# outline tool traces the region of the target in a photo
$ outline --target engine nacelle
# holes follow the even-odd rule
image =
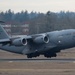
[[[47,36],[39,36],[37,37],[33,40],[33,41],[38,44],[43,43],[48,43],[49,41],[49,37]]]
[[[27,45],[27,40],[24,38],[17,38],[19,39],[14,39],[12,42],[13,45],[18,46],[23,46]]]

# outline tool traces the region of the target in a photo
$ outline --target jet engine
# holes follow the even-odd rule
[[[34,42],[38,44],[43,43],[48,43],[49,41],[49,37],[47,36],[39,36],[34,39],[33,40]]]
[[[27,40],[24,38],[17,38],[19,39],[14,39],[12,42],[13,45],[18,46],[22,46],[27,45]]]

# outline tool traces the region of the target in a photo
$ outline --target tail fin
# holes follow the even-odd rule
[[[0,40],[3,39],[9,39],[9,36],[2,26],[0,24]]]

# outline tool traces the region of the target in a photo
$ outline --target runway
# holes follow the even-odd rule
[[[75,59],[59,59],[53,58],[49,59],[45,58],[47,59],[36,59],[32,58],[34,59],[0,59],[0,62],[11,62],[9,61],[16,62],[32,62],[30,61],[35,62],[75,62]]]
[[[32,74],[37,75],[75,75],[75,59],[66,59],[52,58],[50,59],[49,57],[48,59],[46,58],[43,59],[39,58],[35,59],[37,58],[27,59],[28,58],[24,59],[18,59],[14,58],[16,59],[0,59],[0,75],[34,75]]]
[[[43,56],[42,56],[35,58],[29,58],[29,60],[26,56],[22,55],[15,54],[7,52],[1,51],[0,52],[0,75],[34,75],[32,74],[37,75],[75,75],[75,48],[73,49],[71,49],[65,52],[63,52],[59,53],[57,57],[47,58],[46,58]]]

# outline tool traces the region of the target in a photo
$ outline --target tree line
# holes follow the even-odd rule
[[[29,25],[29,34],[37,34],[35,33],[39,34],[37,33],[42,33],[56,30],[67,29],[75,28],[75,12],[71,12],[67,11],[67,12],[62,11],[55,13],[56,12],[47,11],[47,13],[33,12],[33,11],[29,13],[27,10],[15,13],[14,12],[13,10],[12,12],[10,8],[8,11],[4,12],[0,12],[0,20],[3,21],[4,21],[8,24],[15,25],[13,24],[18,25],[22,25],[26,23],[30,24]]]

